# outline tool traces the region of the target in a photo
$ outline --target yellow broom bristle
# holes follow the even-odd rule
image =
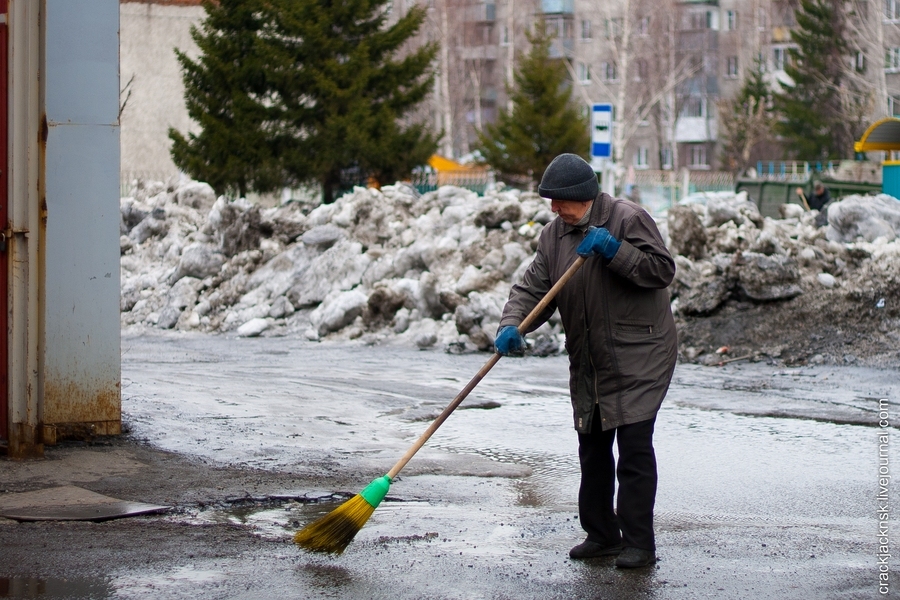
[[[358,494],[323,517],[311,523],[295,534],[294,542],[309,551],[335,554],[341,554],[372,515],[375,509],[362,495]]]

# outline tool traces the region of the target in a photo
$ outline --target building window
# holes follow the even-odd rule
[[[900,0],[885,0],[884,5],[884,16],[885,20],[892,21],[896,21],[900,20]]]
[[[707,159],[707,148],[703,145],[692,145],[690,148],[690,159],[689,166],[692,168],[708,168],[709,166]]]
[[[605,20],[605,37],[607,40],[616,39],[621,35],[622,25],[622,18],[614,18]]]
[[[900,100],[897,99],[889,95],[888,100],[888,113],[892,116],[896,117],[900,116]]]
[[[737,12],[734,10],[727,10],[726,13],[726,30],[733,31],[737,29]]]
[[[719,29],[719,15],[718,11],[707,11],[703,12],[693,12],[689,14],[688,19],[687,28],[690,30],[704,30],[708,29],[717,30]]]
[[[726,65],[726,72],[725,76],[728,78],[738,78],[738,56],[731,56],[727,58]]]
[[[579,82],[585,84],[590,82],[591,78],[590,68],[589,65],[582,62],[578,62],[577,69],[578,78]]]
[[[616,64],[612,62],[603,62],[601,66],[604,81],[618,81],[617,73]]]
[[[638,22],[638,31],[639,35],[644,36],[648,36],[650,33],[650,16],[641,18]]]
[[[509,38],[509,28],[507,25],[503,25],[501,31],[500,41],[500,45],[504,46],[508,46],[510,41]]]
[[[590,40],[592,36],[591,35],[591,20],[581,20],[581,40]]]
[[[660,167],[663,169],[672,169],[672,153],[670,148],[666,147],[660,150]]]
[[[635,77],[635,81],[645,81],[648,77],[649,69],[648,62],[643,59],[638,59],[636,62]]]
[[[703,117],[707,115],[706,106],[706,99],[699,97],[688,97],[682,111],[682,116],[687,117]]]
[[[707,28],[707,13],[703,12],[694,12],[690,14],[690,23],[689,30],[701,30]]]
[[[757,64],[759,69],[762,74],[768,71],[768,64],[764,53],[760,52],[757,56]]]
[[[861,51],[857,51],[855,55],[855,59],[851,67],[855,68],[857,72],[865,72],[865,54]]]
[[[635,151],[634,162],[634,167],[642,169],[646,169],[649,167],[648,162],[649,149],[646,147],[640,147]]]
[[[885,72],[896,72],[900,71],[900,47],[895,47],[887,49],[885,59]]]
[[[778,71],[783,71],[787,60],[787,49],[783,47],[774,47],[773,50],[773,70]]]
[[[568,19],[558,18],[545,19],[547,26],[547,31],[552,35],[560,39],[574,39],[574,23]]]

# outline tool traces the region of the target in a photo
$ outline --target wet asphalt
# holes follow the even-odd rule
[[[276,473],[288,482],[238,503],[184,501],[167,515],[88,525],[45,525],[41,532],[64,539],[88,534],[101,546],[104,535],[154,539],[171,554],[142,564],[139,559],[118,562],[81,546],[82,562],[57,558],[58,570],[21,565],[0,544],[0,597],[145,598],[563,599],[568,598],[870,598],[895,596],[900,586],[889,559],[888,595],[879,594],[879,444],[888,436],[887,467],[897,463],[900,383],[897,373],[854,366],[793,368],[763,363],[734,363],[720,367],[680,365],[657,422],[656,446],[660,477],[655,516],[659,563],[645,569],[616,570],[613,559],[573,561],[566,554],[584,535],[577,522],[577,439],[571,423],[566,357],[503,359],[400,474],[385,500],[341,557],[308,554],[289,543],[292,533],[387,471],[486,360],[487,354],[459,355],[361,343],[321,344],[286,338],[235,339],[229,336],[164,335],[123,337],[123,416],[134,441],[220,468]],[[898,507],[896,486],[890,485],[886,504]],[[0,526],[0,542],[20,526]],[[897,530],[897,516],[889,511],[889,533]]]

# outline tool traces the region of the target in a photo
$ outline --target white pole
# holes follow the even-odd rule
[[[43,330],[42,309],[44,302],[43,236],[44,230],[41,221],[41,118],[41,94],[40,83],[43,72],[41,63],[40,2],[11,2],[9,17],[10,46],[9,67],[9,121],[10,125],[9,180],[9,213],[10,225],[8,245],[10,271],[8,296],[9,320],[8,342],[9,456],[22,458],[43,455],[41,424],[43,420],[43,367],[42,350]]]

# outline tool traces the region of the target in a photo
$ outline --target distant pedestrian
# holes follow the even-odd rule
[[[653,514],[657,485],[657,467],[652,440],[656,416],[668,388],[677,358],[676,332],[667,289],[675,274],[675,264],[651,216],[636,204],[599,193],[598,179],[589,164],[574,154],[561,154],[548,165],[538,190],[540,195],[551,200],[552,211],[558,215],[541,233],[535,259],[526,271],[522,282],[513,286],[502,315],[495,345],[500,355],[521,354],[526,344],[516,328],[578,256],[590,257],[530,329],[538,328],[558,308],[566,335],[566,346],[570,363],[570,393],[578,435],[581,481],[578,497],[580,522],[588,537],[570,550],[570,558],[581,559],[617,555],[616,567],[643,567],[656,562]],[[613,441],[618,443],[618,466],[613,455]]]
[[[831,200],[830,192],[821,181],[816,180],[813,184],[813,194],[808,199],[809,209],[821,211]]]
[[[827,225],[827,208],[832,199],[828,188],[819,180],[813,181],[813,192],[807,199],[801,187],[797,187],[796,192],[807,209],[820,211],[815,220],[815,226],[820,227]]]

